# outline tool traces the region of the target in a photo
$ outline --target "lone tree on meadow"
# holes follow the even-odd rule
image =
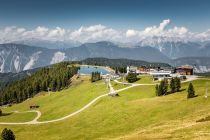
[[[1,140],[15,140],[15,135],[14,134],[10,129],[4,128],[4,129],[1,134]]]
[[[187,98],[191,98],[195,97],[195,91],[192,83],[190,83],[188,89],[188,93]]]

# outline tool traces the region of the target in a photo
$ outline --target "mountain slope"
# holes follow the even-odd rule
[[[115,58],[124,58],[137,60],[141,60],[153,62],[167,62],[169,61],[168,57],[167,57],[157,50],[151,47],[132,48],[122,48],[110,42],[99,42],[95,43],[88,43],[84,44],[79,47],[69,49],[64,52],[66,52],[68,57],[72,60],[79,60],[87,58],[96,57]]]
[[[104,42],[91,43],[87,43],[83,44],[78,47],[71,48],[65,49],[50,49],[17,44],[0,44],[0,72],[19,72],[23,70],[31,69],[65,61],[72,61],[83,60],[87,58],[103,57],[104,58],[116,59],[123,58],[137,60],[142,60],[150,62],[160,62],[169,63],[176,66],[186,64],[192,65],[196,64],[197,72],[205,72],[210,71],[208,62],[206,58],[210,56],[210,45],[208,42],[204,43],[194,43],[190,42],[186,43],[180,42],[164,42],[161,47],[161,43],[157,43],[156,46],[146,46],[142,47],[142,46],[127,48],[129,47],[121,47],[118,45],[108,42],[102,41]],[[204,60],[203,57],[206,57]],[[173,59],[172,61],[169,59]]]
[[[24,45],[12,44],[0,44],[0,72],[19,72],[23,70],[27,70],[32,68],[36,68],[38,67],[48,65],[51,60],[51,59],[54,54],[54,50],[44,49],[46,48],[34,47]]]
[[[141,46],[149,45],[150,46],[157,49],[165,55],[172,59],[176,59],[182,57],[206,57],[210,56],[210,43],[206,42],[185,42],[177,41],[179,42],[171,41],[164,41],[160,39],[162,38],[158,38],[158,40],[150,40],[142,42],[139,42],[138,45]]]
[[[0,44],[0,72],[19,72],[21,71],[44,66],[56,63],[67,60],[82,60],[88,58],[95,57],[118,58],[126,58],[130,59],[150,61],[159,62],[169,62],[169,59],[155,48],[148,47],[134,48],[121,48],[114,44],[109,42],[99,42],[95,43],[87,43],[77,47],[66,49],[50,49],[38,47],[16,44]]]
[[[34,68],[36,69],[25,70],[27,71],[22,71],[18,73],[10,73],[12,72],[6,73],[0,73],[0,89],[4,88],[6,86],[11,83],[15,81],[20,80],[27,77],[32,75],[34,73],[40,69],[41,68]]]
[[[181,58],[175,59],[170,62],[171,65],[175,66],[186,65],[190,65],[194,66],[194,68],[195,72],[199,73],[208,72],[210,71],[210,57],[185,57]]]

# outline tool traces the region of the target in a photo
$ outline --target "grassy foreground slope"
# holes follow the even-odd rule
[[[192,82],[194,85],[198,97],[191,99],[186,99],[187,89],[189,83],[182,84],[183,88],[182,87],[183,91],[175,94],[168,95],[163,97],[147,98],[142,99],[133,101],[136,105],[143,109],[143,119],[139,125],[140,127],[133,132],[129,134],[122,136],[116,139],[120,139],[122,138],[126,140],[145,139],[209,139],[210,129],[209,125],[210,123],[210,118],[203,122],[195,122],[204,118],[209,118],[210,114],[209,109],[210,111],[210,97],[204,98],[206,84],[207,80],[197,80]],[[128,92],[127,90],[123,92]]]
[[[12,129],[16,135],[18,139],[42,140],[45,139],[51,140],[64,139],[90,139],[88,140],[97,139],[130,139],[152,139],[156,138],[163,139],[196,139],[201,138],[206,139],[210,136],[206,133],[210,132],[209,122],[207,121],[203,123],[196,123],[196,120],[209,116],[210,104],[210,97],[206,99],[203,97],[205,90],[206,80],[198,80],[193,82],[196,92],[200,96],[189,100],[186,99],[186,90],[188,83],[183,83],[183,91],[181,92],[161,97],[155,97],[154,86],[142,86],[134,87],[119,93],[120,97],[106,97],[102,98],[91,106],[86,110],[71,118],[58,122],[46,124],[26,125],[16,125],[12,126],[6,125],[0,125],[0,130],[6,127]],[[82,94],[80,91],[74,94]],[[80,97],[76,100],[79,101]],[[93,86],[91,83],[89,86]],[[68,95],[64,95],[65,98]],[[70,109],[73,106],[69,106]]]

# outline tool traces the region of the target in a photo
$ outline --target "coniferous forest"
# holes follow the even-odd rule
[[[34,96],[38,93],[42,91],[47,91],[49,90],[54,91],[58,91],[70,85],[71,80],[70,80],[73,75],[77,74],[79,67],[73,66],[71,62],[63,62],[61,63],[55,64],[49,67],[46,67],[41,69],[30,76],[21,80],[16,81],[12,83],[2,90],[0,92],[0,103],[1,105],[15,103],[19,103],[25,100]]]

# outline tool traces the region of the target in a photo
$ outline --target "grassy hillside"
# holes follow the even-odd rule
[[[36,116],[37,114],[34,112],[21,112],[23,113],[9,112],[5,110],[7,109],[4,109],[4,113],[3,116],[0,116],[0,122],[25,122],[33,120]]]
[[[140,75],[138,76],[139,80],[133,83],[140,84],[154,84],[159,82],[157,81],[153,81],[153,80],[152,76],[146,75]],[[119,81],[121,82],[127,82],[126,79],[125,77],[124,80],[125,81],[123,81],[122,77]]]
[[[116,90],[130,86],[127,84],[119,84],[113,81],[111,81],[111,83],[114,89]]]
[[[18,139],[42,140],[45,139],[51,140],[64,139],[86,139],[90,140],[95,139],[126,139],[130,140],[139,139],[170,139],[174,138],[181,139],[196,139],[200,138],[205,139],[209,138],[210,125],[209,121],[196,123],[196,120],[207,117],[209,115],[210,105],[210,98],[204,98],[206,80],[197,80],[193,82],[196,92],[199,96],[195,98],[186,100],[187,93],[186,89],[189,83],[183,83],[183,91],[181,92],[161,97],[156,97],[155,95],[154,86],[141,86],[135,87],[119,92],[120,97],[103,97],[87,109],[75,116],[62,121],[47,124],[25,125],[15,125],[11,126],[7,125],[0,125],[0,130],[6,127],[12,129],[16,135]],[[101,80],[97,83],[91,83],[86,79],[81,83],[79,82],[62,93],[57,93],[53,95],[38,96],[30,101],[43,103],[39,110],[43,113],[41,119],[42,120],[46,120],[62,116],[76,110],[90,101],[90,98],[93,98],[107,91],[106,87]],[[15,110],[27,110],[27,101],[7,109],[7,111]],[[69,96],[73,93],[75,97]],[[90,97],[87,100],[86,97]]]
[[[101,81],[97,82],[93,84],[89,81],[90,78],[86,76],[81,77],[83,78],[75,79],[74,81],[71,88],[66,89],[59,92],[50,92],[50,96],[48,93],[42,92],[41,95],[35,97],[22,103],[13,106],[8,108],[3,108],[2,110],[7,113],[18,110],[19,111],[28,111],[30,105],[38,105],[41,107],[37,109],[43,113],[40,119],[41,120],[47,120],[56,119],[62,117],[71,113],[83,107],[84,106],[96,97],[102,94],[104,94],[108,92],[108,90],[105,84]],[[1,123],[4,118],[5,117],[0,117],[0,121]],[[10,115],[17,115],[14,113]]]
[[[20,103],[30,98],[34,97],[34,96],[42,91],[48,91],[49,89],[52,91],[59,91],[67,87],[68,87],[71,82],[71,78],[76,74],[77,74],[79,67],[75,67],[72,62],[63,62],[52,65],[50,66],[52,67],[46,67],[42,68],[33,74],[32,75],[20,80],[13,82],[1,90],[0,91],[0,105],[3,105],[16,103]]]

